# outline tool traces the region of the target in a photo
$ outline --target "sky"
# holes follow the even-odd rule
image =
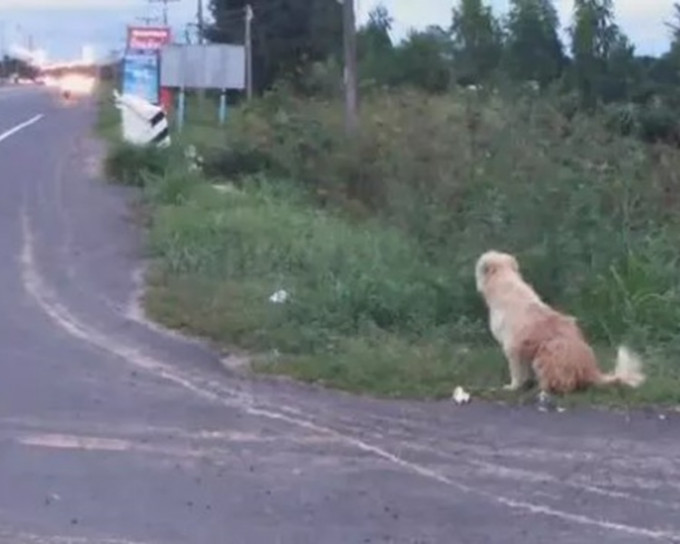
[[[138,17],[161,16],[162,10],[159,3],[151,4],[145,0],[0,0],[0,49],[15,44],[26,46],[32,41],[35,47],[47,50],[50,59],[61,60],[79,57],[85,43],[93,48],[97,56],[105,55],[113,49],[121,49],[124,44],[126,25],[140,23]],[[673,0],[614,0],[618,23],[632,40],[641,54],[661,54],[668,48],[668,30],[663,23],[673,15]],[[447,27],[450,23],[452,6],[455,0],[381,0],[394,19],[394,38],[400,39],[412,28],[422,28],[431,24]],[[170,24],[179,32],[183,33],[184,24],[195,19],[196,0],[170,0],[169,7]],[[574,0],[555,0],[564,26],[568,25]],[[368,13],[376,4],[376,0],[356,0],[358,22],[365,21]],[[498,16],[507,9],[507,0],[487,0]],[[255,6],[268,4],[271,0],[253,0]]]

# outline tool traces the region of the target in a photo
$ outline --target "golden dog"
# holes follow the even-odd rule
[[[559,312],[545,304],[529,284],[524,281],[516,259],[513,255],[489,250],[478,259],[475,269],[476,284],[489,309],[490,330],[501,346],[509,365],[511,382],[503,388],[516,391],[527,383],[533,370],[542,392],[563,394],[594,385],[622,384],[634,388],[642,384],[645,380],[640,359],[624,346],[619,346],[615,370],[611,373],[603,373],[598,367],[596,357],[574,318]]]

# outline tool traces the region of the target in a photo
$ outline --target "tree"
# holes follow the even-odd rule
[[[606,71],[601,76],[599,95],[603,102],[624,101],[631,101],[637,90],[642,84],[643,73],[641,64],[635,58],[635,47],[625,35],[619,32],[611,44],[606,63]]]
[[[357,36],[357,43],[360,77],[364,80],[372,80],[382,84],[387,83],[391,78],[394,66],[394,47],[389,33],[392,27],[392,19],[384,5],[380,4],[369,14],[369,20],[366,25],[359,29]]]
[[[451,77],[450,40],[447,33],[439,27],[431,26],[423,32],[412,31],[408,36],[396,49],[396,59],[393,83],[400,85],[407,84],[434,93],[443,92],[449,88]]]
[[[666,84],[675,85],[680,84],[680,3],[674,3],[674,20],[665,24],[670,29],[671,39],[669,50],[660,60],[657,72],[659,79],[663,79]]]
[[[384,52],[392,49],[393,44],[390,36],[393,20],[388,11],[383,4],[378,4],[369,14],[369,19],[366,25],[359,30],[358,35],[358,41],[364,53],[375,52]]]
[[[325,61],[334,56],[339,57],[342,49],[342,5],[335,1],[323,0],[278,0],[270,5],[263,2],[253,7],[255,18],[253,22],[253,73],[255,90],[260,91],[270,87],[278,79],[287,77],[296,83],[312,63]],[[210,7],[214,22],[206,31],[206,38],[213,42],[244,43],[244,17],[247,0],[211,0]]]
[[[574,21],[570,31],[572,40],[571,49],[573,60],[572,66],[576,85],[579,92],[584,106],[592,108],[599,100],[612,51],[621,46],[621,32],[615,22],[612,0],[574,0]]]
[[[27,78],[32,79],[38,76],[39,71],[36,67],[22,59],[12,56],[4,55],[0,63],[0,77],[17,76],[23,78]]]
[[[558,77],[561,73],[566,63],[563,46],[559,37],[559,20],[557,12],[551,0],[511,0],[509,13],[505,25],[506,37],[504,61],[505,68],[513,79],[519,81],[536,81],[543,87]]]
[[[453,41],[454,60],[459,82],[467,84],[478,83],[487,78],[498,66],[502,50],[502,34],[499,22],[494,16],[490,7],[485,6],[481,0],[460,0],[458,7],[454,8],[451,30]]]
[[[673,8],[674,6],[674,20],[665,24],[670,28],[671,32],[671,51],[680,48],[680,3],[675,2]]]

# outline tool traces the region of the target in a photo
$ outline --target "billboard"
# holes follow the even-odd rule
[[[159,58],[157,53],[138,53],[128,52],[124,59],[122,89],[123,94],[131,94],[142,98],[154,104],[159,103]]]
[[[169,27],[132,26],[128,27],[127,44],[127,50],[159,51],[163,46],[171,41],[171,35]]]
[[[135,26],[128,26],[126,52],[124,60],[122,93],[127,94],[132,94],[145,99],[154,104],[158,104],[159,100],[163,102],[165,107],[169,108],[171,97],[160,89],[159,62],[159,51],[163,46],[171,41],[171,32],[169,27]]]
[[[217,44],[207,45],[165,45],[161,51],[161,86],[168,87],[202,89],[223,89],[243,90],[245,86],[245,47],[241,45]]]

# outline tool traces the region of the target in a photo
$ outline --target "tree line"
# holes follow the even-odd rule
[[[371,12],[368,22],[357,30],[360,77],[363,84],[384,87],[408,85],[432,93],[443,93],[456,86],[525,85],[544,90],[554,89],[574,97],[581,109],[610,104],[640,107],[664,126],[669,124],[669,111],[680,111],[680,100],[676,98],[680,77],[680,4],[675,3],[671,21],[666,22],[670,34],[667,53],[657,57],[638,55],[634,46],[616,22],[612,0],[575,0],[571,19],[568,24],[566,44],[561,38],[559,18],[553,0],[511,0],[508,12],[501,18],[482,0],[458,0],[452,7],[451,24],[412,31],[401,41],[395,44],[390,35],[394,21],[385,7],[380,5]],[[253,25],[253,49],[256,89],[263,91],[283,77],[302,88],[311,70],[322,63],[342,66],[342,29],[341,4],[330,0],[252,0],[256,19]],[[205,33],[211,41],[243,41],[243,12],[247,0],[211,0],[214,23]],[[624,130],[628,117],[626,108],[619,108]]]
[[[8,78],[11,76],[16,76],[22,78],[34,78],[38,75],[38,71],[35,67],[23,60],[9,55],[4,55],[0,60],[0,78]]]

